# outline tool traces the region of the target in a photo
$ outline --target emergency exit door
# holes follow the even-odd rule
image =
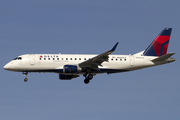
[[[134,61],[134,56],[133,55],[129,55],[130,65],[130,66],[134,66],[135,60]]]

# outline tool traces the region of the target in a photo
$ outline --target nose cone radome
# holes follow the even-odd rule
[[[5,70],[9,70],[10,68],[10,64],[8,63],[3,67]]]

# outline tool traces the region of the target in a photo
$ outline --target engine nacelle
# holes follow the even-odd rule
[[[80,69],[82,68],[77,67],[79,66],[73,65],[64,65],[63,72],[66,73],[76,73],[82,70]]]
[[[78,75],[67,75],[59,74],[59,79],[64,80],[71,80],[72,78],[76,78],[80,76]]]

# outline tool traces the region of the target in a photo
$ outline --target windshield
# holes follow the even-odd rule
[[[22,60],[22,57],[15,57],[17,58],[13,59],[14,60]]]

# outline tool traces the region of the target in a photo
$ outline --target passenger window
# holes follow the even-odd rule
[[[47,59],[50,60],[50,58]]]
[[[55,58],[52,59],[55,60]]]
[[[125,61],[127,60],[125,59],[124,59]]]
[[[74,59],[77,60],[77,58]]]
[[[69,59],[72,60],[72,58]]]
[[[59,60],[59,58],[56,59]]]
[[[65,59],[68,60],[68,58]]]
[[[86,60],[86,58],[83,59]]]
[[[81,60],[81,58],[78,59]]]
[[[40,60],[42,59],[40,58],[39,58]]]
[[[46,60],[46,58],[43,59]]]

